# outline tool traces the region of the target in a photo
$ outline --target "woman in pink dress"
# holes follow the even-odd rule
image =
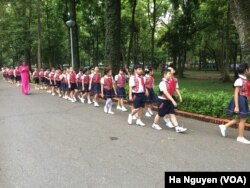
[[[21,71],[21,79],[22,89],[22,93],[26,95],[29,94],[30,89],[29,84],[29,78],[30,74],[29,76],[30,70],[29,72],[29,67],[24,60],[23,62],[22,60],[22,64],[19,68],[20,73]]]

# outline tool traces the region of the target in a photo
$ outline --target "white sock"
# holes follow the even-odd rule
[[[109,112],[110,111],[112,111],[112,103],[113,103],[111,98],[108,105]]]

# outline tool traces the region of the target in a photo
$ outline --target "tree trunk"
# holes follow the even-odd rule
[[[242,51],[242,61],[248,63],[250,62],[250,1],[248,0],[230,0],[230,4],[231,12],[232,17],[239,36],[240,43]]]
[[[41,47],[42,43],[41,32],[41,22],[40,15],[41,17],[40,7],[41,1],[39,0],[37,0],[37,19],[38,35],[38,42],[37,57],[37,66],[40,71],[41,66],[42,68],[41,57]]]
[[[121,55],[121,47],[120,40],[121,36],[120,32],[120,28],[121,20],[120,22],[121,12],[121,1],[119,0],[105,0],[105,31],[106,29],[105,38],[105,49],[104,60],[105,64],[111,64],[111,66],[113,74],[117,74],[119,70],[121,62],[120,63]]]
[[[137,2],[137,0],[132,0],[131,2],[132,14],[131,18],[130,33],[130,38],[129,42],[127,59],[128,63],[127,61],[127,66],[129,67],[131,60],[131,54],[133,43],[134,45],[133,39],[135,38],[134,36],[136,31],[135,20],[135,13]],[[133,56],[135,55],[137,54],[133,54]],[[134,61],[133,63],[135,63]]]

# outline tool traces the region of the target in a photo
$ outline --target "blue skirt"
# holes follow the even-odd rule
[[[226,114],[229,116],[238,115],[240,117],[248,117],[250,115],[249,112],[248,101],[246,96],[239,95],[239,113],[236,114],[234,111],[235,105],[234,98],[232,98],[227,109],[226,110]]]
[[[117,87],[117,97],[120,98],[125,98],[126,96],[126,92],[124,87]]]
[[[115,94],[114,89],[104,89],[103,91],[104,97],[105,99],[112,98],[116,95]]]
[[[101,87],[100,83],[92,83],[91,88],[92,86],[91,91],[93,94],[100,94],[101,92]]]

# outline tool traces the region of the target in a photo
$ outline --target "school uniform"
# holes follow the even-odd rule
[[[68,85],[70,91],[72,91],[76,89],[77,89],[77,87],[76,82],[77,82],[76,78],[76,74],[73,72],[72,72],[68,74],[67,80],[68,80],[70,84],[70,88]]]
[[[179,89],[178,79],[174,77],[173,77],[169,79],[168,84],[169,82],[169,86],[168,91],[169,89],[169,94],[170,94],[176,102],[177,99],[176,94],[176,90]]]
[[[49,86],[50,85],[50,81],[49,74],[50,76],[50,71],[45,71],[44,74],[44,82],[46,86]]]
[[[55,73],[54,77],[55,85],[57,88],[60,88],[61,83],[60,74],[61,76],[61,71],[60,70],[56,70]]]
[[[9,69],[8,73],[9,77],[10,80],[13,81],[14,81],[14,74],[13,69]]]
[[[115,80],[117,85],[117,90],[116,88],[117,92],[117,97],[120,98],[125,98],[126,96],[125,86],[127,78],[128,77],[124,74],[119,74],[115,76]]]
[[[112,98],[115,96],[114,88],[113,87],[114,81],[112,76],[110,77],[105,75],[105,76],[101,78],[100,82],[103,86],[103,91],[104,97],[105,99]]]
[[[34,71],[33,74],[33,79],[35,83],[35,84],[39,84],[39,71]]]
[[[40,82],[43,84],[45,80],[44,77],[44,71],[40,71],[39,74]]]
[[[143,76],[135,74],[136,75],[132,75],[129,80],[129,85],[132,89],[133,105],[135,109],[140,108],[144,108],[145,106],[145,99],[146,101],[145,90],[146,89],[145,86]]]
[[[60,89],[64,91],[66,91],[66,82],[67,84],[66,78],[66,74],[62,74],[59,76],[60,82]]]
[[[15,69],[14,72],[16,82],[22,81],[21,80],[21,74],[19,70]]]
[[[82,78],[84,84],[83,88],[84,86],[84,92],[89,92],[89,88],[90,76],[88,74],[84,74],[83,73]]]
[[[82,78],[83,75],[79,73],[76,75],[77,83],[77,87],[80,92],[82,92],[83,91]]]
[[[160,117],[164,117],[167,114],[175,114],[175,111],[173,103],[169,100],[163,92],[163,91],[167,90],[170,94],[170,88],[169,86],[170,84],[169,80],[164,79],[160,82],[159,86],[159,90],[160,92],[158,98],[157,104],[158,110],[158,114]]]
[[[154,79],[153,77],[149,75],[145,75],[144,77],[145,85],[146,89],[147,87],[148,92],[148,96],[146,97],[146,101],[147,103],[151,103],[155,101],[156,101],[156,97],[155,93],[153,89],[154,85]]]
[[[100,84],[101,74],[99,73],[95,73],[91,74],[92,81],[91,86],[91,92],[94,94],[100,94],[101,92],[101,88]]]
[[[55,79],[54,81],[55,72],[50,72],[49,76],[50,86],[55,86]]]
[[[243,75],[239,75],[239,78],[234,82],[234,86],[236,87],[240,87],[240,89],[238,97],[239,109],[239,113],[237,114],[234,111],[235,106],[234,97],[231,100],[227,109],[226,110],[226,114],[229,116],[238,115],[240,117],[247,117],[250,115],[249,111],[248,102],[249,93],[250,91],[249,82],[245,76]]]

